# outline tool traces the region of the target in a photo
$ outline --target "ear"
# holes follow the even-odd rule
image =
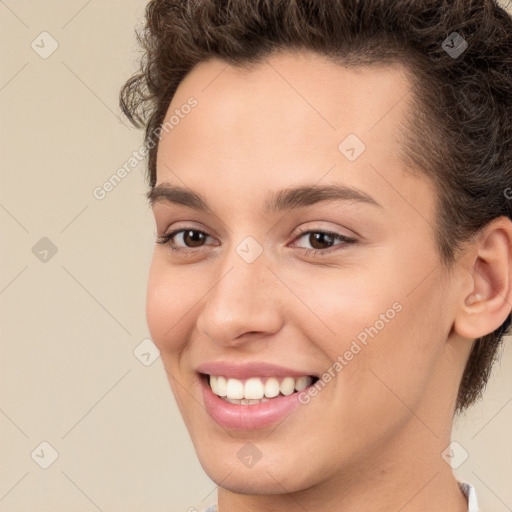
[[[484,336],[499,328],[509,315],[512,309],[512,221],[506,217],[500,217],[490,222],[479,234],[470,251],[470,262],[469,274],[463,279],[467,279],[458,309],[454,324],[454,331],[465,338],[474,339]]]

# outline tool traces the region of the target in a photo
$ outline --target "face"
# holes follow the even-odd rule
[[[433,236],[435,191],[427,179],[407,168],[400,158],[398,135],[411,103],[409,81],[400,67],[345,68],[309,53],[278,53],[249,70],[236,69],[217,59],[201,63],[181,82],[166,115],[181,118],[160,140],[153,208],[161,243],[155,245],[148,286],[147,318],[151,336],[160,351],[167,376],[200,460],[208,475],[223,487],[242,493],[282,493],[322,484],[347,471],[364,471],[367,461],[381,460],[383,467],[400,456],[396,448],[416,433],[431,447],[434,437],[417,418],[429,417],[434,429],[444,399],[435,390],[455,387],[447,378],[447,339],[455,311],[442,274]],[[201,196],[207,207],[201,208],[177,187]],[[193,109],[182,107],[193,97],[197,103]],[[303,191],[287,195],[295,187]]]

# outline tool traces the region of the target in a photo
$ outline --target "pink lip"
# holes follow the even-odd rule
[[[208,414],[220,425],[229,429],[240,429],[249,430],[267,427],[281,421],[297,407],[300,405],[297,392],[287,396],[280,396],[259,404],[250,405],[232,404],[225,401],[213,393],[208,383],[205,378],[200,378],[204,403]],[[220,372],[221,376],[225,372]]]
[[[232,363],[224,361],[219,361],[201,364],[195,370],[200,373],[218,376],[223,376],[228,378],[247,379],[251,377],[283,377],[318,376],[308,371],[299,371],[272,364],[260,362],[246,363]]]

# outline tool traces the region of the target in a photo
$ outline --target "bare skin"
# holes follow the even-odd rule
[[[456,393],[474,339],[493,331],[508,317],[511,301],[511,222],[503,218],[491,223],[460,257],[449,279],[433,241],[435,191],[430,181],[401,162],[396,142],[401,122],[411,107],[408,78],[399,66],[347,69],[309,53],[285,53],[273,55],[249,71],[241,71],[217,59],[199,64],[181,83],[169,107],[168,117],[193,95],[199,104],[160,140],[156,184],[178,185],[202,194],[212,209],[212,214],[160,200],[153,205],[158,235],[180,228],[208,233],[201,245],[180,234],[174,237],[175,246],[196,252],[171,252],[169,245],[156,245],[148,282],[147,317],[151,335],[159,349],[173,391],[201,463],[210,478],[218,484],[219,511],[397,512],[467,511],[467,504],[442,453],[449,444]],[[265,429],[231,430],[221,427],[205,412],[196,366],[207,361],[264,361],[321,375],[350,348],[353,340],[395,305],[402,306],[367,343],[310,402],[295,409],[282,423]],[[373,198],[380,206],[353,200],[328,200],[297,209],[267,214],[262,211],[269,193],[293,186],[336,184],[356,188]],[[328,230],[357,240],[354,244],[333,239],[330,245],[313,246],[310,235],[300,235],[299,228],[316,232]],[[352,162],[337,147],[350,134],[356,134],[367,148]],[[235,250],[248,235],[257,241],[263,252],[249,264]],[[236,455],[250,441],[263,455],[252,468],[244,466]],[[318,248],[318,253],[306,255],[304,250]]]

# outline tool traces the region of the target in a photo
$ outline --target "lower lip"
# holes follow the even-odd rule
[[[273,398],[266,402],[251,405],[233,404],[229,403],[213,393],[208,383],[205,378],[200,378],[201,382],[204,404],[209,415],[220,425],[226,428],[235,429],[248,430],[268,427],[281,421],[296,408],[301,404],[298,398],[299,393],[295,392],[290,395]]]

